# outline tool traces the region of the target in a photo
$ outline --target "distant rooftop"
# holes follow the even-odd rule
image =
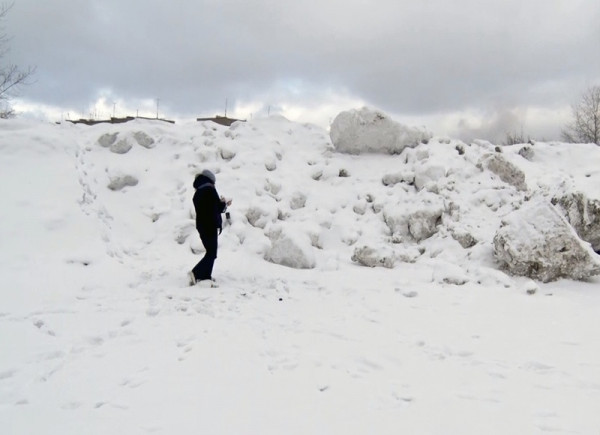
[[[226,126],[230,126],[237,121],[244,122],[247,120],[244,120],[229,118],[226,116],[222,116],[216,115],[215,117],[209,118],[197,118],[197,121],[210,121]]]
[[[161,118],[139,117],[128,116],[121,118],[111,117],[110,119],[102,120],[87,119],[71,120],[66,121],[74,124],[78,124],[93,125],[103,123],[109,123],[114,124],[125,123],[137,119],[151,120],[158,121],[167,122],[173,124],[176,122],[174,121]]]

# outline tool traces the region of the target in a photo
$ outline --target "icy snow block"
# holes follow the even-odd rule
[[[138,180],[136,177],[129,175],[125,175],[123,176],[119,176],[111,177],[110,182],[107,187],[111,190],[116,191],[120,190],[128,186],[135,186],[138,184]]]
[[[310,238],[304,234],[294,234],[291,232],[279,232],[270,236],[271,240],[271,246],[265,255],[265,259],[270,262],[296,269],[313,269],[316,265],[315,258]]]
[[[414,184],[417,190],[421,190],[426,187],[427,183],[436,183],[442,178],[446,177],[446,169],[442,166],[430,164],[426,164],[416,168],[415,171],[415,175]]]
[[[465,229],[460,229],[452,228],[450,231],[451,236],[465,249],[471,248],[471,247],[475,246],[478,242],[476,238],[469,231]]]
[[[399,183],[413,184],[415,180],[415,173],[412,171],[402,171],[400,172],[385,174],[382,178],[382,184],[386,186],[393,186]]]
[[[355,249],[351,259],[354,262],[367,267],[379,267],[394,268],[395,260],[393,253],[388,249],[378,249],[367,246],[363,246]]]
[[[504,269],[514,275],[524,276],[544,282],[553,281],[562,278],[582,280],[600,273],[600,258],[592,249],[589,243],[582,241],[571,226],[552,205],[541,200],[536,200],[524,204],[522,208],[513,212],[504,218],[500,227],[495,236],[493,241],[495,257]]]
[[[356,110],[344,111],[337,115],[330,128],[330,137],[335,148],[339,152],[351,154],[376,153],[399,154],[407,147],[414,147],[423,142],[427,141],[431,138],[431,134],[422,129],[406,126],[396,122],[381,112],[367,108]]]
[[[154,139],[144,132],[142,131],[138,131],[133,134],[135,141],[141,146],[148,149],[152,148],[156,145]]]
[[[277,214],[277,210],[273,208],[269,208],[255,205],[248,208],[245,215],[250,225],[256,228],[264,229],[268,223],[276,220]]]
[[[219,151],[220,155],[223,160],[229,161],[233,159],[236,155],[236,152],[232,148],[224,146],[222,146]]]
[[[525,179],[525,174],[515,165],[501,155],[493,154],[483,159],[483,163],[486,168],[495,174],[504,182],[515,187],[517,190],[526,191],[527,187]]]
[[[421,191],[415,197],[396,204],[387,204],[384,209],[383,214],[383,218],[390,231],[392,236],[392,240],[396,243],[410,238],[417,242],[427,239],[437,233],[442,222],[442,217],[445,210],[443,198],[439,196],[426,191]]]
[[[524,158],[529,161],[533,161],[535,156],[535,152],[531,146],[523,146],[518,152],[518,154]]]
[[[114,144],[116,141],[118,134],[119,133],[104,133],[98,140],[98,144],[103,147],[107,148]]]
[[[122,139],[117,142],[113,144],[109,148],[111,152],[118,154],[124,154],[130,151],[132,147],[132,146],[126,139]]]
[[[296,210],[305,207],[306,202],[307,198],[305,194],[301,192],[294,192],[290,200],[290,207],[292,210]]]
[[[561,196],[556,196],[552,199],[552,203],[558,206],[581,239],[590,243],[595,251],[600,251],[600,200],[587,197],[584,193],[578,192],[566,193]]]
[[[428,210],[420,210],[413,213],[408,217],[408,231],[415,241],[422,241],[432,236],[437,233],[439,225],[441,224],[442,219],[443,209],[430,209]]]

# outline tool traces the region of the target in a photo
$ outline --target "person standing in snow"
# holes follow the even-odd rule
[[[193,285],[200,281],[207,280],[212,280],[212,272],[215,260],[217,258],[218,236],[222,230],[222,219],[221,215],[232,202],[219,196],[215,187],[216,177],[210,170],[204,170],[196,176],[193,183],[195,190],[193,201],[196,214],[196,228],[206,251],[204,256],[188,275],[190,280],[190,285]]]

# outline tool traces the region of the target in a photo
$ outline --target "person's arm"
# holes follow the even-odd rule
[[[221,197],[218,202],[218,209],[219,213],[224,213],[227,207],[226,201]]]
[[[220,201],[222,208],[221,213],[225,212],[228,206],[229,206],[232,204],[232,200],[231,199],[227,199],[222,196],[220,196]]]

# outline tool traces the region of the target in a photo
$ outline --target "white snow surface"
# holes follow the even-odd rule
[[[326,130],[273,117],[225,127],[210,123],[171,124],[141,120],[119,125],[53,125],[14,120],[0,122],[0,434],[7,434],[484,434],[597,434],[600,429],[600,327],[600,279],[538,283],[502,273],[493,259],[492,241],[501,219],[533,195],[547,197],[573,188],[597,199],[600,182],[600,147],[546,142],[502,148],[502,156],[525,173],[526,191],[506,183],[480,163],[496,148],[487,142],[467,144],[439,136],[397,155],[336,153]],[[216,173],[218,193],[232,200],[231,219],[222,232],[214,274],[219,288],[189,287],[186,275],[204,251],[194,227],[192,199],[194,175],[206,168]],[[307,260],[312,268],[291,268],[265,260],[279,233],[300,244],[293,254]],[[394,256],[393,267],[364,267],[350,260],[356,249],[365,247]]]

